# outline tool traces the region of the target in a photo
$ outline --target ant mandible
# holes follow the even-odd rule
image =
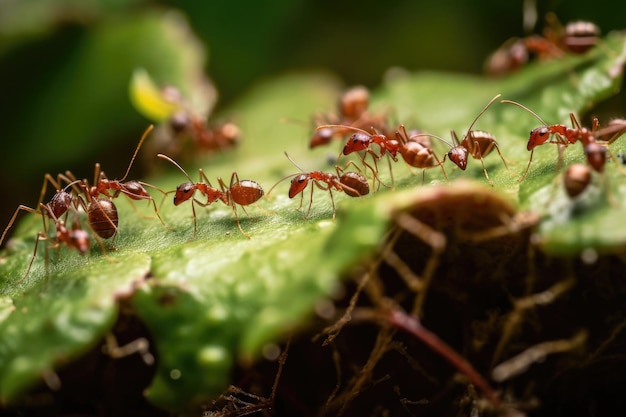
[[[162,159],[168,161],[178,168],[187,178],[190,182],[182,183],[176,188],[173,202],[176,207],[185,201],[191,200],[193,217],[194,231],[193,235],[195,240],[197,230],[196,219],[195,204],[205,207],[218,200],[222,201],[226,205],[231,207],[235,217],[238,227],[242,234],[249,239],[250,235],[243,230],[237,212],[236,206],[240,205],[245,214],[249,216],[244,206],[252,204],[258,201],[265,194],[262,188],[257,182],[250,180],[240,180],[236,172],[232,172],[229,188],[219,176],[218,181],[220,189],[213,187],[201,168],[198,170],[200,179],[200,182],[194,182],[191,178],[181,166],[169,156],[162,154],[156,155]],[[207,197],[205,202],[199,200],[194,197],[196,190]]]
[[[311,180],[314,186],[324,191],[328,191],[330,196],[332,208],[332,216],[335,220],[335,206],[332,191],[343,191],[348,195],[352,197],[357,197],[369,194],[369,185],[367,179],[361,174],[354,172],[343,172],[336,166],[337,175],[320,171],[313,171],[307,172],[297,165],[289,155],[285,151],[285,155],[292,164],[302,171],[302,173],[291,174],[282,178],[273,185],[268,192],[268,196],[278,184],[286,179],[293,177],[288,193],[290,200],[299,194],[301,195],[299,210],[302,206],[304,196],[303,192]],[[304,218],[308,218],[312,205],[314,188],[312,185],[311,189],[309,206]]]

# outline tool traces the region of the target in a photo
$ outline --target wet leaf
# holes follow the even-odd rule
[[[150,270],[150,257],[140,253],[127,253],[113,256],[112,261],[100,257],[87,263],[73,262],[73,267],[67,271],[57,270],[46,279],[32,280],[26,292],[20,293],[5,280],[0,329],[2,340],[0,347],[0,397],[5,403],[59,366],[70,361],[91,347],[109,331],[117,316],[117,296],[130,293],[135,282],[144,278]]]

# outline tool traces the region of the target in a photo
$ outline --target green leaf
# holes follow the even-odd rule
[[[74,267],[66,271],[58,270],[45,279],[34,280],[34,274],[30,276],[31,284],[26,292],[20,293],[10,286],[11,282],[4,282],[4,289],[9,291],[11,296],[2,296],[2,311],[0,325],[2,340],[0,347],[0,397],[3,402],[7,402],[57,366],[70,361],[77,356],[85,352],[109,331],[118,314],[117,296],[130,293],[135,282],[144,279],[150,270],[150,257],[140,253],[126,253],[113,256],[111,262],[104,258],[93,259],[85,265],[80,262],[67,262]]]

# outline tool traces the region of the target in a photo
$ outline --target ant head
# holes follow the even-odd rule
[[[467,165],[468,153],[467,149],[461,146],[456,146],[451,148],[447,154],[448,158],[454,163],[462,170],[465,170]]]
[[[82,255],[88,251],[90,245],[90,241],[89,234],[85,230],[78,228],[73,228],[70,235],[71,247],[76,248]]]
[[[54,218],[58,218],[62,216],[68,210],[72,203],[72,195],[68,192],[64,190],[59,191],[53,196],[48,204],[49,211],[48,216],[51,212],[54,216]]]
[[[357,132],[352,135],[344,147],[343,152],[344,156],[354,152],[362,151],[367,149],[371,141],[371,135],[365,133]]]
[[[177,186],[175,193],[174,199],[173,201],[176,206],[190,199],[193,195],[197,188],[195,184],[191,182],[186,182],[188,183],[183,183]]]
[[[310,177],[308,174],[299,174],[292,179],[289,191],[289,199],[294,197],[301,192],[307,187]]]
[[[328,144],[333,139],[334,132],[332,128],[325,128],[317,130],[313,134],[309,143],[309,148],[312,149],[316,147]]]
[[[543,144],[549,139],[550,135],[550,130],[545,126],[541,126],[530,131],[529,140],[527,146],[527,150],[530,151],[535,147]]]

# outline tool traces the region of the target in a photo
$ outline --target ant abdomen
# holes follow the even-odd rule
[[[363,196],[369,194],[370,189],[368,180],[362,175],[356,172],[347,172],[340,175],[339,181],[342,185],[343,191],[348,195],[352,197],[358,197]]]
[[[89,204],[87,213],[90,224],[95,233],[103,239],[107,239],[115,235],[117,231],[119,219],[117,209],[113,201],[101,198],[99,199],[95,199]]]
[[[262,198],[264,194],[262,187],[257,182],[250,180],[242,180],[231,184],[229,189],[230,193],[230,197],[233,202],[239,205],[244,206],[252,204]]]
[[[593,47],[599,42],[600,34],[600,30],[598,26],[591,22],[581,21],[575,21],[577,22],[572,22],[566,25],[563,40],[564,44],[570,52],[578,54],[584,53]]]
[[[569,166],[565,172],[564,177],[564,187],[567,194],[570,198],[574,198],[581,194],[586,189],[590,183],[592,178],[590,169],[585,164],[577,163]]]

